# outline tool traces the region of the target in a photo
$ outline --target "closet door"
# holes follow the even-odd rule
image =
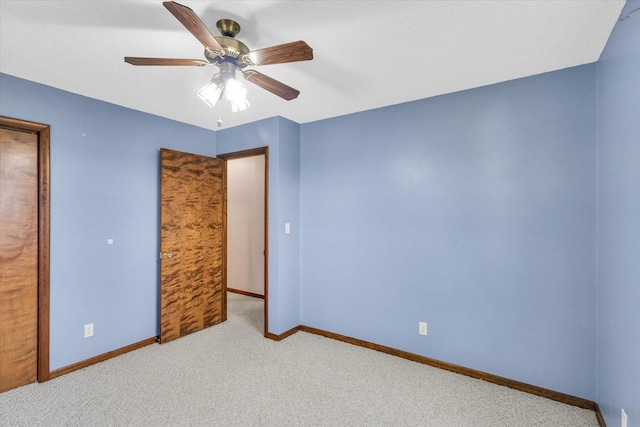
[[[0,392],[24,385],[36,381],[37,377],[38,323],[38,136],[34,133],[0,128]]]

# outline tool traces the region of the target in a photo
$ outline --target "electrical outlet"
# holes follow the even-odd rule
[[[624,409],[621,409],[621,427],[627,427],[628,420],[627,419],[627,415]]]
[[[426,336],[427,334],[427,323],[425,322],[419,322],[419,334],[422,335]]]
[[[84,338],[87,338],[93,336],[94,332],[94,324],[92,323],[88,324],[85,324],[84,327]]]

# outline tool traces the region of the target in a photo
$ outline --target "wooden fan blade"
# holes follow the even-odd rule
[[[124,57],[124,61],[130,64],[138,66],[203,66],[211,64],[206,61],[194,59],[181,59],[159,58],[128,57]]]
[[[303,41],[298,41],[289,43],[257,50],[248,53],[251,65],[267,65],[283,63],[309,60],[313,59],[313,49]]]
[[[248,70],[243,73],[245,78],[250,82],[288,101],[297,98],[300,92],[299,91],[276,80],[254,70]]]
[[[224,56],[224,50],[209,30],[191,8],[172,1],[167,1],[162,3],[204,46],[221,55],[219,56]]]

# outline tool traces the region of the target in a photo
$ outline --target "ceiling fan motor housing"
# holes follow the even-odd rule
[[[214,37],[224,50],[224,57],[221,58],[216,52],[208,48],[205,48],[205,56],[210,63],[216,64],[220,64],[229,58],[233,58],[234,60],[241,69],[249,65],[242,61],[237,61],[237,60],[250,52],[249,48],[243,43],[233,38],[225,36]]]
[[[219,65],[220,67],[220,71],[221,79],[224,81],[230,78],[235,78],[236,70],[238,67],[237,61],[234,59],[229,58],[229,59],[225,58]]]

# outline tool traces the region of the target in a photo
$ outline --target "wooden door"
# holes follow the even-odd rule
[[[161,225],[160,342],[164,343],[219,323],[226,319],[226,305],[224,275],[224,218],[224,160],[163,149],[161,153]]]
[[[0,340],[0,392],[33,382],[37,380],[38,321],[38,136],[34,133],[0,128]]]

